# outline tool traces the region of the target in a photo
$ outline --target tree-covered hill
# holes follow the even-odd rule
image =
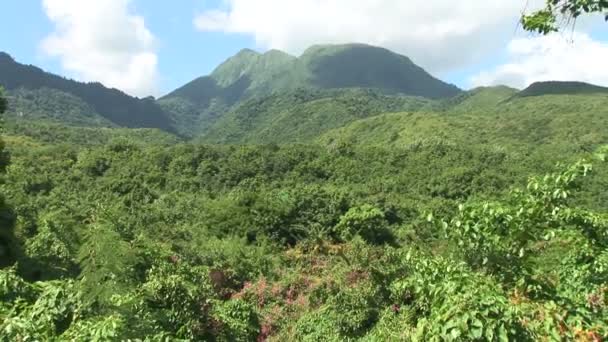
[[[157,128],[169,131],[174,131],[172,120],[152,98],[141,99],[132,97],[116,89],[109,89],[98,83],[81,83],[48,73],[34,66],[21,64],[5,53],[0,53],[0,85],[8,91],[8,95],[17,98],[10,106],[14,116],[24,116],[28,118],[46,119],[50,118],[54,121],[61,121],[68,124],[111,123],[118,126],[136,128]]]
[[[504,88],[486,88],[471,91],[457,99],[441,103],[434,103],[418,112],[409,112],[385,114],[354,122],[344,127],[326,133],[320,140],[326,144],[342,144],[402,146],[437,137],[458,144],[481,145],[492,145],[513,148],[535,149],[547,145],[558,147],[566,151],[590,150],[608,141],[608,97],[602,94],[517,96],[515,90]]]
[[[364,89],[317,90],[299,89],[293,91],[278,93],[263,98],[247,100],[217,120],[199,140],[209,143],[220,143],[243,144],[288,143],[310,141],[329,130],[343,126],[356,120],[388,112],[409,111],[416,111],[429,103],[428,99],[417,97],[396,96],[384,95],[376,90]]]
[[[461,93],[453,97],[431,102],[423,109],[427,111],[453,113],[480,112],[484,111],[486,112],[494,110],[504,102],[516,95],[519,91],[516,89],[505,86],[495,86],[491,87],[480,87],[467,91]]]
[[[561,94],[564,95],[589,94],[601,94],[608,95],[608,88],[598,86],[583,82],[577,82],[569,81],[571,82],[557,81],[548,81],[546,82],[538,82],[534,83],[516,95],[516,96],[520,97],[533,96],[552,95],[550,94],[557,95]]]
[[[56,89],[46,88],[31,89],[21,88],[13,89],[7,97],[9,104],[6,115],[6,118],[11,121],[31,121],[55,123],[70,126],[93,127],[114,127],[119,126],[112,122],[96,112],[97,111],[80,98],[71,94]]]
[[[606,108],[608,97],[600,93],[520,96],[521,92],[509,87],[499,86],[477,88],[447,99],[433,100],[423,98],[381,94],[378,90],[362,89],[318,90],[299,89],[250,100],[240,104],[214,122],[198,140],[209,143],[250,144],[312,142],[321,136],[320,142],[339,141],[346,143],[363,145],[408,144],[418,140],[433,137],[442,137],[455,143],[492,144],[511,146],[546,144],[588,149],[603,142],[606,135],[603,126],[608,118]]]
[[[227,112],[246,101],[252,99],[260,99],[276,93],[294,91],[299,89],[318,90],[329,90],[349,88],[372,88],[383,94],[416,96],[435,99],[450,97],[461,92],[458,88],[438,80],[416,65],[408,58],[384,49],[360,44],[313,46],[297,58],[275,49],[262,54],[248,49],[243,50],[220,65],[208,76],[201,77],[166,95],[158,101],[166,110],[173,113],[173,118],[183,133],[195,136],[205,132]]]

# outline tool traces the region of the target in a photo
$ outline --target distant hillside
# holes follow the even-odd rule
[[[356,121],[344,127],[330,131],[318,140],[325,145],[363,145],[402,146],[431,141],[437,142],[486,146],[500,146],[514,149],[522,153],[519,149],[541,148],[543,146],[552,146],[561,151],[589,151],[599,145],[608,143],[608,97],[601,94],[561,95],[550,95],[527,97],[516,97],[504,102],[504,99],[511,91],[507,91],[498,97],[497,87],[472,91],[466,99],[449,109],[442,111],[421,111],[379,115],[366,119]],[[479,104],[488,101],[495,104],[483,107]],[[460,108],[472,108],[466,110]]]
[[[90,124],[95,123],[104,124],[111,123],[118,126],[134,128],[157,128],[169,131],[174,131],[171,119],[156,102],[153,98],[139,99],[128,95],[116,89],[109,89],[98,83],[82,83],[67,79],[44,71],[34,66],[20,64],[6,53],[0,53],[0,85],[7,89],[9,94],[15,100],[10,104],[14,115],[23,115],[29,118],[48,119],[68,124]]]
[[[376,90],[353,89],[331,90],[320,90],[301,89],[288,92],[278,93],[265,97],[248,100],[216,121],[199,140],[210,143],[253,144],[299,142],[312,140],[326,131],[343,126],[356,120],[383,113],[409,110],[413,111],[418,110],[429,103],[428,99],[417,97],[395,96],[384,95]]]
[[[493,87],[479,87],[459,94],[451,98],[441,100],[432,102],[425,109],[433,111],[457,113],[476,111],[474,112],[492,110],[501,105],[503,102],[508,100],[518,93],[517,89],[512,88],[505,86],[495,86]]]
[[[608,88],[594,85],[588,83],[580,82],[546,81],[548,82],[538,82],[534,83],[516,95],[518,97],[538,96],[545,95],[565,95],[588,94],[602,94],[600,93],[608,94]]]
[[[359,44],[329,45],[311,47],[298,58],[276,50],[272,50],[262,54],[248,49],[243,50],[223,63],[214,70],[211,75],[199,78],[177,89],[158,101],[166,111],[171,112],[178,128],[183,133],[195,136],[206,132],[224,114],[249,99],[258,99],[276,93],[306,89],[327,90],[349,88],[371,88],[383,94],[397,94],[435,99],[450,97],[461,93],[457,87],[438,80],[416,65],[408,58],[385,49]]]
[[[8,110],[5,115],[8,120],[34,120],[62,124],[71,126],[94,127],[110,127],[118,126],[95,111],[95,109],[80,98],[69,93],[54,89],[43,87],[45,88],[33,89],[18,88],[11,91],[7,96],[8,104]]]

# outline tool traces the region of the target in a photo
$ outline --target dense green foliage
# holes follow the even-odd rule
[[[129,137],[125,132],[116,133],[121,139],[98,139],[88,144],[55,144],[53,139],[77,139],[77,135],[61,134],[76,128],[54,126],[55,138],[33,131],[26,139],[16,127],[8,138],[12,159],[1,188],[13,217],[2,236],[8,268],[0,269],[0,338],[4,340],[103,340],[140,338],[233,341],[268,340],[444,340],[506,339],[519,340],[566,339],[595,340],[607,335],[607,225],[605,189],[608,184],[608,169],[600,161],[608,150],[600,151],[594,156],[578,151],[564,156],[559,145],[543,140],[534,145],[541,152],[529,155],[517,149],[451,143],[438,137],[399,147],[342,145],[224,146],[181,144],[155,144],[155,139]],[[593,171],[587,162],[574,163],[544,177],[525,180],[529,175],[553,171],[557,161],[575,160],[584,156],[597,162]]]
[[[12,226],[14,217],[10,208],[5,201],[4,194],[0,191],[0,268],[9,265],[14,261],[10,252],[10,245],[15,243],[12,239],[12,231],[6,228]],[[5,144],[4,140],[0,139],[0,177],[2,177],[10,160],[9,155],[5,149]],[[4,97],[3,90],[0,86],[0,133],[4,133],[4,128],[3,113],[5,112],[7,105],[6,99]],[[0,178],[0,183],[1,185],[4,179]]]
[[[0,114],[4,113],[6,109],[7,105],[7,101],[6,100],[3,96],[2,91],[2,89],[0,89]]]

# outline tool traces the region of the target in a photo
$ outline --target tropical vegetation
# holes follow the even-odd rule
[[[336,56],[359,54],[389,60],[406,73],[418,68],[409,60],[385,51],[357,45],[313,48],[300,59],[274,51],[263,55],[247,50],[217,69],[215,75],[200,79],[160,100],[132,98],[97,85],[86,85],[45,74],[5,58],[5,64],[37,81],[16,77],[0,98],[0,112],[4,114],[0,157],[0,341],[484,341],[601,341],[608,338],[608,102],[606,88],[574,82],[543,82],[521,91],[503,86],[461,91],[419,71],[428,82],[424,88],[380,77],[386,70],[379,67],[352,76],[348,71],[361,65],[336,66]],[[340,71],[326,79],[307,79],[321,66]],[[140,111],[126,119],[117,114],[122,107]],[[238,89],[241,70],[251,79],[246,88]],[[285,75],[282,68],[291,63],[300,67]],[[200,95],[203,84],[216,91]],[[278,85],[293,82],[294,88],[278,89]]]

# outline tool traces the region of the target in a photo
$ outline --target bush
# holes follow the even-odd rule
[[[341,217],[339,222],[334,228],[337,235],[343,241],[348,241],[358,236],[371,243],[381,243],[387,241],[390,237],[387,227],[387,222],[383,212],[379,209],[370,205],[363,205],[358,207],[354,207],[348,210],[348,212]]]

